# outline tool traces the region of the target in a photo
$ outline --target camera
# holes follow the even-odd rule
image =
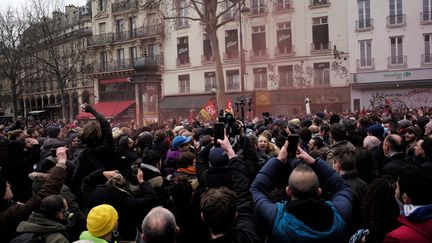
[[[271,121],[270,113],[269,112],[266,112],[262,113],[262,114],[264,118],[264,125],[267,126]]]

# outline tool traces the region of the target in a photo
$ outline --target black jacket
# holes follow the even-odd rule
[[[119,217],[119,226],[118,230],[122,239],[127,240],[135,240],[136,231],[137,227],[140,228],[141,223],[147,213],[154,207],[159,205],[159,201],[154,190],[148,182],[144,182],[139,185],[139,193],[134,195],[126,191],[113,186],[104,184],[107,180],[103,175],[103,170],[97,170],[86,177],[83,182],[83,191],[85,192],[86,206],[90,209],[101,204],[108,204],[112,206],[117,210]]]
[[[349,235],[353,235],[357,230],[364,226],[362,218],[362,205],[364,197],[368,189],[368,184],[359,178],[357,172],[351,171],[353,172],[348,172],[342,175],[342,176],[350,186],[352,190],[353,200],[352,218],[351,223],[348,227]]]
[[[224,235],[210,241],[213,243],[218,243],[222,242],[237,243],[262,242],[262,241],[257,234],[257,219],[253,209],[252,195],[249,190],[249,176],[247,173],[247,167],[243,161],[237,157],[230,160],[229,166],[232,170],[232,187],[238,196],[237,201],[237,219],[236,226],[229,231]]]
[[[403,153],[398,153],[386,158],[383,163],[383,176],[388,179],[392,182],[396,182],[398,178],[400,175],[408,165],[408,163],[405,159],[405,157]]]
[[[101,140],[95,144],[87,144],[86,148],[80,153],[76,161],[76,163],[70,186],[73,191],[80,201],[82,200],[82,182],[85,177],[94,171],[101,169],[110,170],[116,169],[116,165],[117,155],[114,151],[114,143],[111,128],[109,122],[100,114],[94,111],[90,112],[95,116],[100,125],[102,134]]]

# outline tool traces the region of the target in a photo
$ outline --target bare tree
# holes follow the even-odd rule
[[[78,72],[78,62],[82,59],[81,44],[77,41],[68,41],[69,35],[67,28],[67,24],[60,17],[62,13],[58,9],[59,4],[55,2],[52,6],[52,1],[44,0],[32,0],[32,7],[30,27],[26,30],[25,41],[27,54],[38,63],[38,69],[44,71],[49,76],[45,78],[53,78],[57,84],[56,88],[60,89],[62,113],[62,117],[65,121],[67,117],[67,112],[66,105],[68,100],[65,95],[65,89],[68,81],[74,79]],[[51,14],[50,9],[55,9]]]
[[[153,0],[152,2],[160,12],[165,20],[173,20],[177,21],[183,19],[200,22],[203,27],[203,29],[207,34],[210,40],[213,59],[216,69],[217,91],[216,95],[218,111],[225,108],[224,107],[226,103],[225,92],[225,84],[221,56],[219,46],[219,40],[217,34],[217,30],[226,24],[235,20],[239,13],[239,7],[244,4],[244,0],[188,0],[184,2],[188,5],[181,8],[184,9],[193,10],[186,15],[179,14],[179,4],[181,0],[168,1],[164,0]],[[234,13],[229,17],[227,17],[229,13]]]
[[[16,120],[18,108],[18,86],[25,77],[22,72],[25,67],[24,57],[25,50],[21,43],[24,31],[28,27],[28,23],[26,15],[26,10],[24,9],[20,11],[9,7],[4,12],[0,12],[0,73],[8,80],[10,85],[13,108],[13,118]]]

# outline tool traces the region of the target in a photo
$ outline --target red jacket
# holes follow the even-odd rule
[[[405,217],[399,215],[398,221],[401,225],[401,226],[387,234],[384,240],[385,243],[395,242],[406,243],[432,243],[432,219],[427,220],[422,222],[414,223],[410,221]]]

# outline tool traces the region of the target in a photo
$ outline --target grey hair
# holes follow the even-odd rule
[[[166,243],[175,241],[176,230],[177,224],[174,215],[168,210],[162,207],[155,207],[150,211],[144,219],[141,226],[145,239],[146,243]]]
[[[378,147],[381,143],[381,142],[378,138],[374,136],[369,135],[365,137],[363,141],[363,147],[367,149],[368,150],[370,150],[376,147]]]

